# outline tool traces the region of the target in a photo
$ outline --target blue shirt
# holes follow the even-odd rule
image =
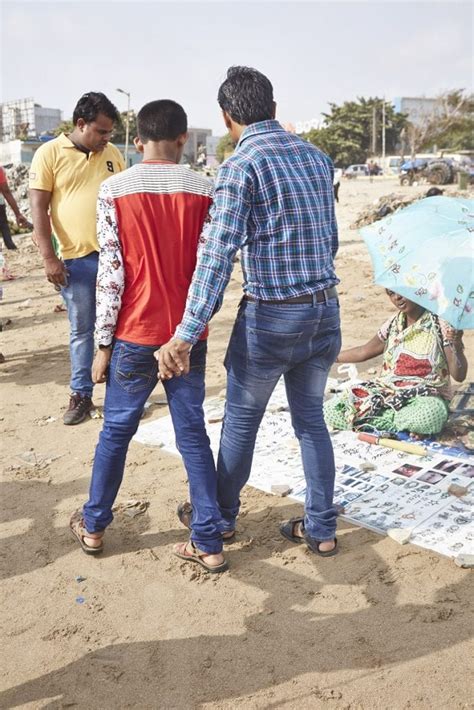
[[[338,284],[333,262],[338,246],[338,238],[334,207],[333,170],[331,159],[311,144],[284,130],[275,119],[252,124],[244,130],[233,155],[221,166],[216,180],[213,206],[202,236],[203,242],[187,300],[186,310],[174,336],[192,343],[196,342],[211,317],[231,275],[235,253],[241,249],[245,293],[262,300],[281,300],[317,291]]]

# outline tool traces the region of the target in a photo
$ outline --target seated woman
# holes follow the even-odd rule
[[[445,321],[413,302],[387,289],[386,291],[398,313],[385,322],[376,335],[364,345],[341,351],[336,363],[355,363],[364,362],[383,353],[383,365],[381,375],[377,378],[351,387],[324,404],[325,423],[336,429],[361,429],[393,432],[404,431],[419,435],[432,435],[440,433],[448,418],[448,404],[451,398],[450,376],[459,383],[466,378],[467,366],[462,339],[463,331],[456,330]]]

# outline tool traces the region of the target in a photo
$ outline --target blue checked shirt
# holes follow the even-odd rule
[[[236,252],[241,249],[245,293],[262,300],[280,300],[311,293],[338,284],[333,262],[338,246],[338,235],[334,207],[332,161],[315,147],[283,129],[276,120],[267,120],[250,125],[244,130],[234,153],[221,167],[216,179],[214,199],[209,222],[204,228],[199,258],[189,291],[184,316],[174,335],[193,344],[197,341],[219,302],[230,277]]]

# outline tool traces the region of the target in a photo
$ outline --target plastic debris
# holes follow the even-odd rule
[[[75,577],[75,581],[79,583],[80,583],[86,580],[86,578],[80,575],[79,575]]]
[[[145,513],[150,504],[149,501],[143,500],[138,500],[132,499],[117,505],[113,507],[113,511],[119,511],[124,513],[127,517],[133,518],[141,514]]]
[[[292,488],[286,484],[272,484],[271,487],[271,493],[283,497],[287,496],[292,490]]]
[[[77,596],[75,601],[79,604],[83,604],[85,601],[85,597],[81,596]]]

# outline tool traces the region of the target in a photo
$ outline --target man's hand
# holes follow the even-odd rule
[[[192,346],[190,343],[178,338],[173,338],[153,354],[159,363],[159,375],[162,380],[170,379],[174,376],[178,376],[189,373],[190,367],[190,351]]]
[[[109,365],[112,351],[112,347],[107,349],[99,349],[96,353],[93,363],[92,368],[92,379],[95,384],[104,383],[107,377],[107,372]]]
[[[20,213],[19,212],[16,216],[16,221],[18,226],[21,227],[27,228],[32,228],[32,225],[25,216]]]
[[[46,276],[49,282],[53,283],[54,285],[67,286],[67,273],[66,268],[62,260],[55,256],[50,256],[44,259],[44,265]]]

